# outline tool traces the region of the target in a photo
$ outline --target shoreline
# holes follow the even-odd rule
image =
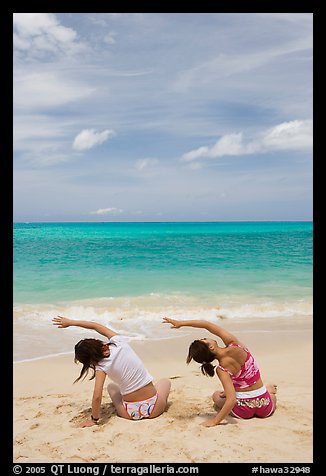
[[[213,392],[221,388],[218,378],[203,377],[197,363],[185,364],[189,343],[195,338],[205,336],[206,331],[191,329],[191,334],[183,335],[182,329],[171,329],[171,339],[131,341],[131,345],[142,359],[155,381],[166,376],[172,380],[172,386],[167,411],[154,420],[129,421],[118,417],[106,392],[103,396],[100,425],[89,428],[77,428],[76,424],[90,415],[93,381],[86,380],[76,384],[72,383],[79,374],[80,367],[73,362],[73,355],[64,355],[14,364],[14,462],[57,462],[76,463],[80,462],[145,463],[264,462],[313,463],[312,425],[312,321],[298,319],[290,322],[265,320],[256,323],[223,321],[222,325],[244,342],[255,356],[260,367],[264,385],[276,383],[278,387],[278,402],[275,414],[266,419],[239,420],[228,416],[222,424],[212,428],[203,428],[200,423],[215,413],[211,398]]]
[[[105,300],[88,300],[68,303],[68,305],[29,305],[14,308],[13,333],[14,337],[13,346],[13,362],[19,362],[67,353],[72,351],[76,342],[90,334],[82,329],[69,329],[65,332],[60,332],[52,326],[52,318],[57,315],[68,316],[75,319],[92,320],[108,326],[117,332],[130,337],[131,341],[144,341],[155,339],[167,339],[172,337],[171,332],[166,325],[162,325],[162,317],[166,315],[179,319],[202,319],[241,329],[245,326],[253,329],[255,325],[260,326],[260,322],[272,328],[280,321],[282,326],[293,326],[294,321],[310,322],[312,313],[312,303],[304,302],[291,305],[291,303],[261,302],[250,303],[240,302],[231,302],[227,304],[222,301],[214,304],[207,302],[198,303],[188,296],[188,301],[177,295],[176,301],[171,302],[168,298],[162,303],[161,296],[151,296],[149,300],[138,297],[131,301],[123,299],[113,303],[109,303]]]
[[[308,330],[312,324],[312,315],[294,315],[286,317],[281,316],[277,318],[273,317],[259,317],[251,318],[249,321],[244,318],[234,318],[230,319],[220,318],[215,321],[220,325],[225,326],[235,332],[239,331],[246,332],[246,329],[249,325],[250,331],[248,332],[266,332],[266,326],[270,330],[277,328],[281,328],[286,331],[296,332],[293,328],[294,323],[300,323],[300,326],[306,326]],[[177,333],[173,334],[173,331],[156,337],[150,337],[138,338],[122,331],[115,329],[117,332],[130,338],[130,342],[136,345],[139,342],[146,342],[168,340],[180,337]],[[55,352],[48,354],[31,357],[25,357],[21,359],[13,360],[14,365],[22,363],[54,358],[66,355],[73,355],[73,344],[70,350],[66,350],[62,352]],[[83,330],[82,334],[78,334],[79,329],[76,333],[78,337],[72,336],[71,342],[77,342],[79,338],[83,338],[90,334],[89,332]],[[162,322],[157,322],[158,329],[168,329],[168,325],[162,325]],[[182,332],[191,335],[193,331],[191,328],[184,328]]]

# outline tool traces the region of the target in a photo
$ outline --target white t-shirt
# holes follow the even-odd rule
[[[114,345],[110,345],[110,356],[104,358],[96,365],[95,370],[102,370],[119,386],[121,394],[126,395],[143,387],[152,381],[153,377],[148,372],[141,360],[129,345],[126,338],[119,335],[115,335],[108,341]]]

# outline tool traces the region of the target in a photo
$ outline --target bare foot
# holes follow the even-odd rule
[[[277,385],[273,384],[271,385],[269,385],[266,387],[269,393],[272,394],[276,394],[277,392]]]
[[[277,385],[273,384],[267,386],[267,389],[270,395],[273,405],[273,410],[272,414],[274,412],[276,407],[277,401],[277,395],[276,397],[277,389]]]

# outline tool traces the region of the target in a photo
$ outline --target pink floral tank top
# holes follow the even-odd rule
[[[260,372],[254,358],[248,349],[244,348],[237,344],[229,344],[229,346],[235,346],[241,348],[247,352],[247,357],[244,363],[239,371],[235,376],[229,370],[225,368],[220,365],[218,367],[229,374],[233,382],[235,389],[239,388],[243,389],[251,386],[255,384],[259,380],[260,376]]]

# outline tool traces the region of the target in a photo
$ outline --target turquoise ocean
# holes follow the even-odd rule
[[[52,325],[51,320],[57,314],[79,319],[97,320],[134,339],[148,339],[172,337],[168,326],[161,325],[162,317],[166,315],[178,318],[203,319],[291,319],[295,316],[312,316],[313,222],[236,222],[102,223],[14,223],[14,259],[14,360],[17,361],[70,352],[78,339],[84,337],[87,331],[75,328],[60,330]]]

